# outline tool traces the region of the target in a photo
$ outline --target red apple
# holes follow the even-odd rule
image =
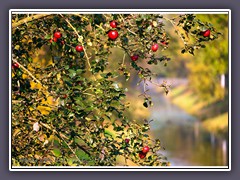
[[[201,34],[205,37],[209,37],[210,35],[210,30],[209,29],[205,31]]]
[[[19,64],[17,63],[13,63],[12,67],[15,69],[19,68]]]
[[[137,61],[138,59],[138,55],[135,55],[131,56],[132,61]]]
[[[128,144],[130,140],[129,138],[126,138],[125,141],[126,144]]]
[[[118,36],[118,32],[115,30],[110,30],[108,33],[108,37],[113,40],[115,40]]]
[[[76,51],[78,52],[82,52],[83,50],[83,46],[79,45],[76,46]]]
[[[62,36],[61,32],[57,31],[54,33],[54,37],[57,38],[57,39],[62,37]]]
[[[151,48],[153,52],[156,52],[157,51],[159,46],[157,45],[159,44],[153,44]]]
[[[149,146],[144,146],[142,150],[142,152],[146,154],[150,149]]]
[[[110,26],[113,28],[116,28],[117,26],[117,22],[114,20],[110,22]]]
[[[141,160],[142,159],[146,157],[146,154],[142,152],[139,152],[139,156]]]

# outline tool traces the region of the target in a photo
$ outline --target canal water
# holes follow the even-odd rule
[[[228,146],[226,138],[219,137],[207,131],[202,127],[201,122],[197,118],[190,115],[178,107],[172,104],[166,96],[165,94],[162,94],[156,91],[156,86],[155,88],[153,84],[148,87],[152,90],[148,91],[152,98],[154,105],[151,109],[150,107],[151,114],[150,119],[153,119],[150,124],[152,133],[155,138],[159,138],[165,150],[160,151],[161,154],[167,157],[170,162],[172,166],[226,166],[228,163],[228,151]]]

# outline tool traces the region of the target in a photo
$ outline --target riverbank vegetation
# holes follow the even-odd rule
[[[227,134],[228,130],[228,117],[229,71],[229,62],[230,62],[228,49],[229,43],[229,31],[228,26],[229,18],[227,14],[216,15],[212,14],[210,15],[196,15],[199,19],[210,22],[218,29],[221,29],[222,36],[218,39],[221,41],[212,41],[208,47],[199,49],[199,54],[192,56],[185,54],[182,56],[177,56],[175,49],[179,47],[182,42],[178,38],[178,42],[169,48],[171,48],[172,55],[175,59],[175,61],[170,61],[166,67],[159,76],[172,78],[176,77],[180,78],[184,78],[188,80],[188,84],[173,85],[167,97],[171,99],[173,103],[177,105],[189,113],[197,117],[202,121],[204,121],[204,125],[208,130],[218,134]]]
[[[199,98],[190,88],[189,90],[189,86],[185,84],[186,85],[180,85],[173,88],[167,97],[176,105],[183,109],[190,114],[197,117],[199,119],[203,122],[203,126],[208,130],[217,134],[227,134],[228,132],[228,96],[220,100],[216,98],[212,97],[211,99],[206,100]]]

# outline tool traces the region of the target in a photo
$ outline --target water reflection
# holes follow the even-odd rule
[[[210,133],[203,129],[200,122],[194,117],[188,114],[179,108],[169,102],[168,99],[158,93],[151,90],[151,95],[153,100],[154,106],[151,110],[151,119],[155,119],[151,123],[151,130],[154,136],[160,139],[163,145],[166,149],[165,151],[161,151],[162,154],[166,156],[173,166],[223,166],[227,165],[227,147],[228,147],[226,139],[217,137],[212,133]]]

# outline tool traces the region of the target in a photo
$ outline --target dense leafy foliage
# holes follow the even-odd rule
[[[189,70],[189,78],[191,85],[191,87],[194,91],[198,95],[206,100],[212,99],[213,98],[217,100],[222,100],[229,93],[227,92],[228,86],[227,82],[228,76],[228,65],[229,61],[228,42],[229,42],[228,35],[228,15],[207,15],[203,16],[202,14],[199,18],[206,21],[210,21],[214,24],[216,28],[221,29],[223,36],[219,39],[221,43],[214,41],[209,44],[210,47],[204,49],[200,50],[199,54],[193,61],[189,61],[187,67]],[[225,82],[225,87],[221,87],[221,76],[224,75],[226,83]],[[200,76],[203,78],[199,79],[199,77]]]
[[[171,60],[165,53],[171,43],[171,39],[165,29],[165,22],[170,22],[175,29],[177,34],[184,42],[184,46],[181,52],[193,54],[196,49],[205,47],[205,41],[213,40],[217,38],[219,34],[211,24],[201,22],[192,14],[180,15],[172,19],[156,14],[43,14],[12,14],[12,21],[12,147],[12,165],[33,166],[39,165],[70,166],[78,165],[91,166],[119,166],[118,157],[125,159],[124,165],[132,164],[146,166],[165,166],[169,163],[158,153],[161,148],[160,139],[153,140],[149,135],[149,121],[145,120],[140,123],[128,118],[124,114],[129,106],[124,102],[126,90],[116,79],[122,75],[127,82],[130,76],[129,70],[135,70],[144,86],[143,98],[143,106],[148,107],[152,105],[151,98],[147,93],[146,83],[152,83],[152,77],[154,73],[147,67]],[[33,56],[38,53],[39,49],[48,46],[51,50],[52,61],[45,66],[40,66],[33,62]],[[109,60],[109,56],[113,47],[121,49],[124,53],[122,61],[118,63],[114,60]],[[204,37],[202,33],[208,29],[212,32],[210,37]],[[155,84],[165,89],[167,94],[169,90],[167,84]],[[109,68],[109,63],[117,63],[118,68],[114,69]],[[143,152],[142,147],[149,147]],[[141,64],[144,60],[148,66]],[[126,57],[132,60],[128,63]],[[195,41],[190,42],[191,38]]]

